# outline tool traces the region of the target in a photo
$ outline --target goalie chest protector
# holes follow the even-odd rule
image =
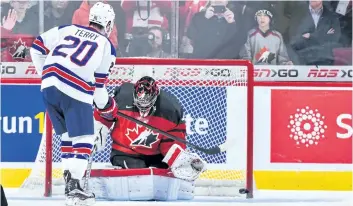
[[[125,83],[114,89],[114,98],[117,103],[120,112],[145,122],[150,125],[166,132],[180,130],[175,136],[185,139],[185,122],[182,120],[183,116],[183,112],[179,102],[176,97],[165,91],[161,90],[160,94],[158,97],[154,106],[154,112],[145,118],[141,118],[137,107],[133,103],[133,93],[134,85],[130,83]],[[155,155],[160,154],[160,151],[165,149],[159,147],[161,142],[165,141],[163,136],[133,122],[120,117],[115,124],[111,134],[113,141],[113,149],[115,149],[125,153],[132,154]],[[167,150],[170,148],[165,148]]]

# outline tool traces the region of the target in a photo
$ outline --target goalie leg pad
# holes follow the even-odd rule
[[[71,173],[73,179],[80,179],[83,177],[88,164],[88,159],[92,152],[93,147],[94,143],[94,136],[92,135],[88,135],[86,136],[74,137],[73,140],[73,147],[72,152],[68,161],[69,170]]]
[[[97,170],[92,170],[92,175],[88,183],[89,190],[95,193],[97,199],[112,200],[125,200],[140,201],[155,200],[162,201],[185,200],[193,199],[195,186],[194,186],[193,182],[186,181],[179,179],[170,176],[170,171],[165,169],[147,168],[142,169],[127,169],[103,170],[105,169]],[[98,177],[94,174],[100,175]]]

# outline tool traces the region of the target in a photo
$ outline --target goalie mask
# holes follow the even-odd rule
[[[156,101],[159,94],[159,89],[157,85],[155,80],[151,77],[145,76],[138,80],[134,86],[133,98],[134,100],[134,105],[139,109],[141,116],[146,117],[150,111],[150,110],[154,105]]]

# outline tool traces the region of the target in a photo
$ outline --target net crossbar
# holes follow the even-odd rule
[[[246,145],[236,145],[228,151],[214,155],[207,155],[188,147],[190,152],[197,152],[202,158],[208,162],[208,169],[196,182],[196,194],[216,196],[233,196],[238,194],[238,188],[246,188],[249,192],[247,196],[252,198],[253,184],[252,174],[253,170],[253,137],[252,133],[253,123],[253,65],[247,61],[239,60],[193,60],[171,59],[118,59],[115,66],[111,69],[107,88],[110,93],[114,88],[125,82],[134,82],[143,76],[151,76],[157,81],[160,88],[175,95],[183,106],[185,119],[187,123],[187,140],[202,147],[207,148],[222,144],[229,138],[242,138]],[[45,196],[63,193],[63,183],[61,165],[60,137],[56,135],[51,126],[50,121],[46,118],[47,122],[34,167],[29,176],[23,184],[21,189],[44,192]],[[231,118],[238,115],[233,113],[232,106],[234,97],[242,102],[244,114],[244,133],[234,134],[230,131],[234,125]],[[109,158],[112,140],[108,138],[105,150],[94,155],[93,168],[103,168],[109,165]],[[246,148],[243,153],[237,155],[235,150],[242,147]],[[237,162],[242,162],[241,167]]]

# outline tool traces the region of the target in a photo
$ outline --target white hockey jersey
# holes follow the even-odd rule
[[[104,85],[109,73],[109,69],[114,65],[116,57],[116,51],[109,39],[101,34],[93,28],[76,25],[66,25],[64,26],[54,27],[36,38],[30,51],[33,63],[37,71],[42,77],[41,90],[45,88],[53,86],[57,87],[60,91],[73,98],[86,103],[92,104],[94,100],[97,104],[104,99],[105,104],[108,99],[108,94]]]

